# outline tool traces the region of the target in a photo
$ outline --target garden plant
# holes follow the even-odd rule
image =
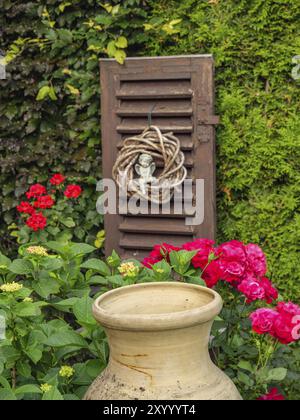
[[[6,78],[0,81],[0,236],[0,400],[60,400],[81,399],[92,382],[107,365],[109,349],[105,333],[92,317],[92,302],[99,295],[111,289],[142,282],[157,281],[189,282],[216,289],[224,299],[224,308],[213,327],[210,350],[214,362],[231,377],[245,400],[300,400],[300,350],[299,346],[300,288],[299,243],[300,147],[299,97],[300,7],[294,0],[106,0],[31,0],[2,0],[0,4],[0,57],[5,56]],[[217,133],[217,154],[218,236],[216,242],[201,238],[177,248],[169,244],[158,244],[143,262],[132,260],[122,261],[116,252],[104,260],[102,249],[105,238],[103,217],[96,212],[96,185],[102,176],[101,159],[99,58],[111,57],[123,65],[126,56],[158,56],[183,54],[213,54],[216,67],[216,113],[222,118]]]

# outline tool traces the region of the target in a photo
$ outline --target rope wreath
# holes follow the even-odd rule
[[[112,171],[112,175],[119,187],[126,190],[128,198],[135,194],[137,194],[145,200],[161,204],[168,202],[172,197],[174,193],[174,189],[182,184],[187,176],[187,171],[184,165],[185,157],[180,148],[180,140],[172,133],[162,134],[159,128],[155,126],[151,126],[144,130],[142,134],[125,139]],[[151,185],[145,193],[139,186],[135,172],[135,165],[142,154],[150,155],[154,159],[162,160],[164,164],[163,170]]]

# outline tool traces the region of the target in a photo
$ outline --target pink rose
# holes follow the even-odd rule
[[[253,276],[251,275],[247,275],[243,280],[238,287],[238,290],[246,296],[247,300],[248,304],[257,300],[262,300],[266,298],[265,290],[258,280]]]
[[[281,394],[277,388],[272,388],[269,392],[268,394],[262,396],[257,400],[266,401],[272,401],[270,400],[277,401],[281,401],[285,400],[284,396]]]
[[[230,282],[241,282],[242,278],[245,273],[246,267],[246,258],[245,247],[242,242],[236,241],[234,240],[223,244],[217,248],[216,253],[219,257],[219,265],[221,272],[221,276],[223,280]]]
[[[257,333],[261,335],[264,334],[269,333],[273,333],[274,331],[274,325],[279,316],[278,312],[275,311],[270,309],[263,308],[257,310],[250,315],[250,318],[252,322],[252,329]]]
[[[248,270],[252,272],[256,275],[260,277],[265,276],[267,271],[267,266],[266,259],[265,255],[259,246],[254,244],[248,244],[245,248],[247,259]]]
[[[297,305],[291,302],[286,302],[288,303],[283,302],[279,302],[277,307],[277,311],[284,316],[292,318],[297,315],[300,315],[300,307]]]

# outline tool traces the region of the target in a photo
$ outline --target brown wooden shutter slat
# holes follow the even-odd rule
[[[101,99],[102,117],[103,178],[112,178],[112,168],[123,142],[128,136],[140,134],[148,125],[148,115],[152,109],[152,124],[158,126],[162,132],[173,132],[178,138],[185,156],[185,162],[189,180],[204,179],[205,185],[205,220],[201,225],[189,226],[185,225],[185,217],[195,215],[195,209],[184,210],[179,216],[174,210],[174,202],[182,204],[177,198],[170,203],[171,214],[137,215],[130,214],[120,215],[105,215],[106,243],[106,255],[114,249],[124,257],[143,258],[156,243],[168,242],[178,246],[197,237],[214,238],[216,225],[215,214],[215,125],[219,120],[214,114],[214,82],[213,77],[214,69],[212,56],[183,56],[181,57],[135,58],[126,59],[125,64],[120,66],[115,60],[101,59],[101,75],[102,95]],[[157,175],[161,173],[163,166],[162,161],[156,159]]]
[[[156,218],[146,218],[140,217],[135,219],[131,218],[127,218],[121,223],[119,228],[121,232],[132,232],[162,234],[176,235],[181,234],[194,234],[194,227],[188,226],[184,223],[184,219],[180,220],[174,219],[169,221],[167,224],[164,219]]]

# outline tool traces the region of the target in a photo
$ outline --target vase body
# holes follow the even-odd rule
[[[181,283],[169,282],[171,283],[148,283],[125,287],[106,293],[96,300],[93,310],[95,318],[104,327],[108,337],[110,352],[109,365],[90,387],[85,397],[86,400],[240,400],[241,396],[232,381],[212,363],[208,349],[209,338],[213,321],[222,308],[222,300],[216,292],[203,287]]]

